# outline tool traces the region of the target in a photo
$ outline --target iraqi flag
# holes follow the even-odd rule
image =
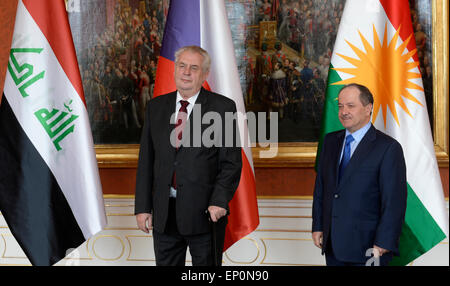
[[[209,77],[203,87],[234,100],[236,104],[238,113],[245,116],[245,107],[237,69],[231,33],[223,0],[171,0],[169,8],[157,70],[154,92],[154,96],[165,94],[176,90],[174,79],[174,57],[175,51],[184,46],[195,45],[202,47],[210,54],[212,61]],[[238,240],[255,230],[259,223],[252,155],[249,144],[243,144],[242,153],[242,170],[240,182],[236,192],[230,204],[230,215],[225,238],[224,251]],[[241,118],[239,125],[241,139],[240,142],[250,142],[246,122]]]
[[[15,26],[0,110],[0,209],[12,233],[33,265],[52,265],[67,255],[70,250],[76,248],[106,225],[106,219],[98,170],[84,97],[81,80],[64,1],[60,0],[20,0],[18,3]]]
[[[408,193],[405,219],[400,240],[400,257],[394,257],[392,265],[406,265],[436,245],[448,235],[448,215],[446,211],[442,186],[434,148],[417,54],[408,0],[391,1],[387,0],[371,1],[347,0],[339,27],[330,66],[318,154],[320,154],[321,143],[326,133],[332,132],[343,128],[338,119],[337,95],[343,85],[353,82],[367,86],[374,96],[372,122],[376,128],[396,139],[402,145],[407,168]]]

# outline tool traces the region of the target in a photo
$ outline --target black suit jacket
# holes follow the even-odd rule
[[[171,93],[157,97],[149,101],[146,111],[145,123],[142,133],[136,183],[135,206],[135,213],[152,213],[153,225],[154,229],[160,233],[164,232],[165,227],[168,216],[169,194],[174,170],[176,170],[177,191],[176,208],[176,219],[179,232],[183,235],[191,235],[209,232],[210,228],[205,212],[210,204],[228,209],[228,204],[236,191],[240,178],[242,164],[241,149],[236,145],[229,147],[225,146],[225,136],[220,137],[216,136],[216,143],[223,143],[211,147],[205,146],[194,132],[196,128],[200,128],[202,134],[209,134],[213,125],[224,128],[225,122],[225,112],[236,112],[236,107],[233,101],[221,95],[210,92],[202,88],[183,131],[182,145],[178,150],[171,144],[170,137],[175,125],[169,120],[175,111],[176,101],[176,92]],[[193,115],[201,107],[201,116],[212,111],[220,115],[221,122],[208,122],[199,126],[202,120],[194,120]],[[233,137],[237,137],[239,133],[234,128]]]
[[[406,208],[407,185],[406,178],[406,168],[401,145],[394,139],[371,126],[355,150],[338,184],[338,173],[342,148],[345,134],[345,130],[330,133],[325,136],[319,161],[315,185],[313,207],[313,231],[323,231],[323,253],[326,250],[330,236],[334,253],[338,260],[352,262],[363,262],[367,261],[366,251],[376,245],[398,254],[398,244]]]

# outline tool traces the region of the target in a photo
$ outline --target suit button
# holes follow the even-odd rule
[[[176,160],[174,163],[174,166],[177,166],[178,164],[178,162]]]
[[[339,198],[339,194],[334,194],[334,198],[337,199]]]

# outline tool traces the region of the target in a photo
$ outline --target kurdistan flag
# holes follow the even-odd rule
[[[400,257],[395,257],[391,264],[396,265],[406,265],[430,249],[448,236],[448,214],[445,207],[442,185],[436,159],[419,66],[408,1],[404,0],[393,1],[385,0],[373,1],[347,0],[341,20],[335,44],[330,66],[318,154],[320,154],[321,143],[325,134],[343,128],[338,118],[337,95],[343,85],[353,82],[367,86],[374,96],[374,105],[372,119],[374,126],[397,140],[402,146],[407,167],[408,192],[407,207],[400,243]]]
[[[106,219],[99,175],[77,61],[64,1],[60,0],[19,0],[17,8],[16,19],[4,87],[4,94],[0,107],[0,210],[11,232],[33,265],[52,265],[99,231],[106,225]]]

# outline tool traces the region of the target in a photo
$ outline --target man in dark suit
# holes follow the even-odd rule
[[[338,97],[339,119],[345,129],[327,134],[324,139],[318,165],[314,194],[312,236],[315,245],[325,253],[327,265],[367,265],[371,262],[376,265],[387,265],[394,255],[398,254],[398,244],[406,208],[407,185],[406,178],[406,168],[401,145],[394,139],[374,128],[370,121],[373,104],[373,96],[366,87],[356,84],[349,84],[341,89]]]
[[[147,234],[153,227],[154,246],[157,265],[184,265],[188,245],[194,266],[221,264],[225,229],[227,223],[228,205],[239,183],[242,165],[241,148],[235,145],[229,146],[224,141],[231,142],[224,131],[225,113],[236,113],[236,107],[233,101],[223,96],[205,90],[201,87],[208,75],[211,59],[206,51],[196,46],[181,47],[175,54],[175,82],[177,91],[151,99],[147,107],[144,127],[141,140],[136,186],[135,211],[138,227]],[[207,123],[195,119],[197,115],[202,118],[205,113],[216,115],[214,122]],[[215,235],[211,234],[211,221],[215,223]],[[213,135],[214,144],[204,144]],[[237,136],[237,131],[234,127],[232,136]],[[210,136],[201,136],[208,130]],[[218,247],[211,251],[214,244]]]

